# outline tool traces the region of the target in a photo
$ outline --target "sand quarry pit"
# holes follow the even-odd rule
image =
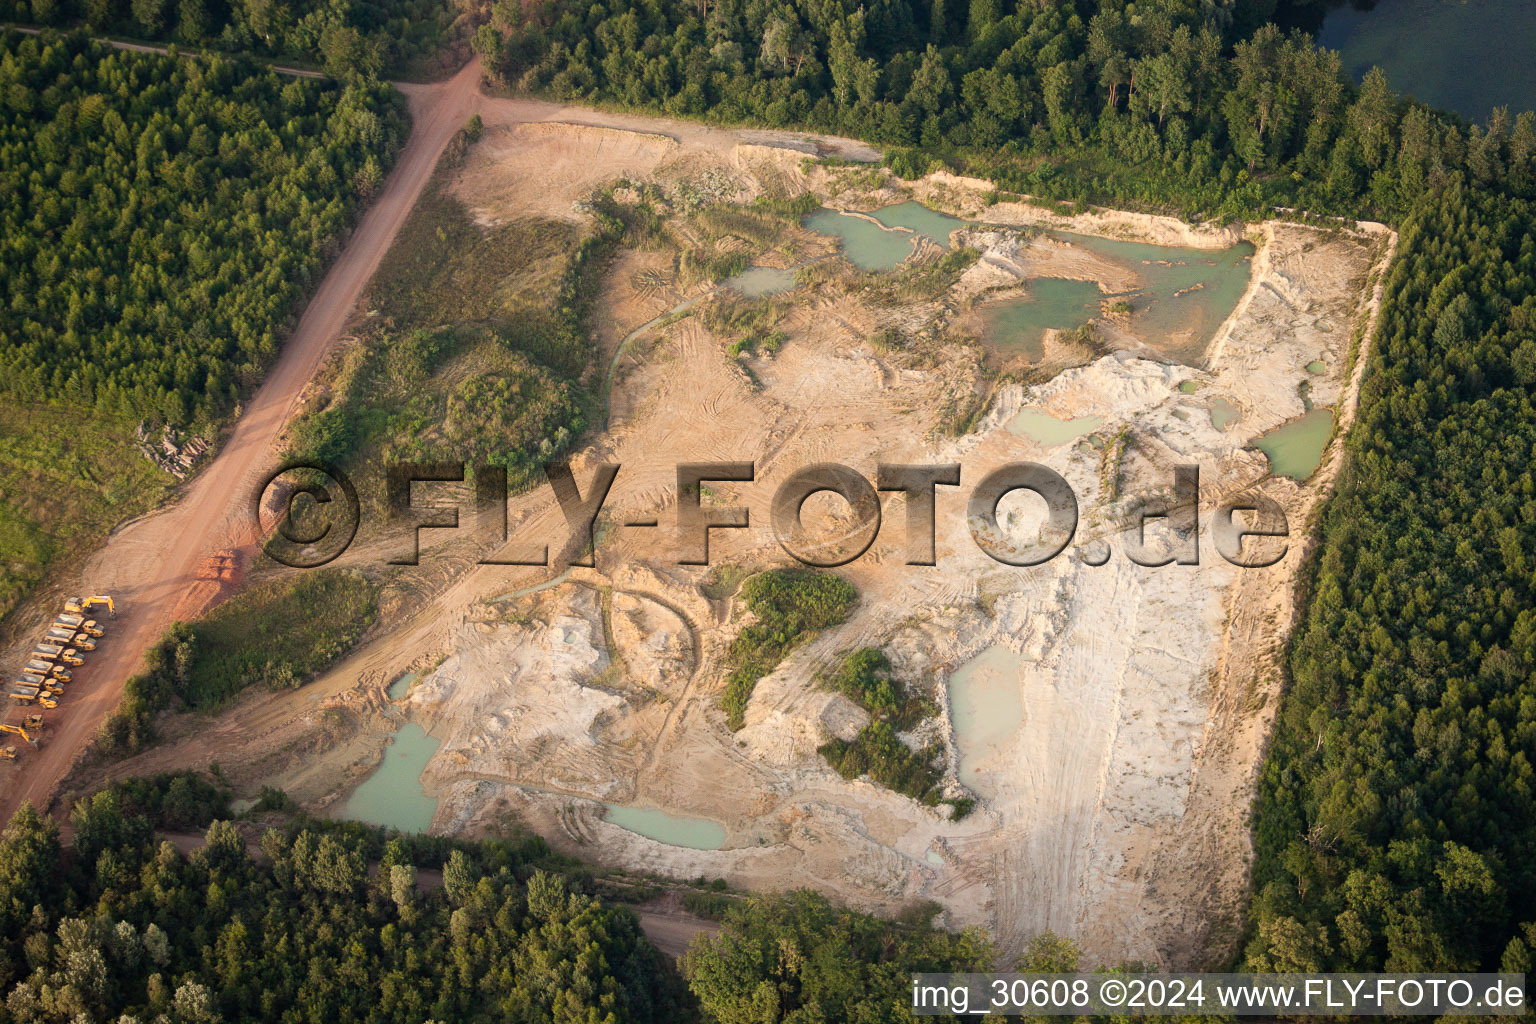
[[[477,566],[460,556],[445,580],[317,681],[295,692],[250,694],[220,719],[168,731],[171,741],[116,770],[142,771],[216,759],[243,792],[278,784],[313,811],[337,814],[402,722],[419,723],[438,744],[419,781],[438,804],[432,830],[468,836],[498,832],[514,817],[584,859],[683,878],[718,877],[748,889],[815,887],[855,906],[888,911],[931,899],[949,926],[984,925],[1010,956],[1045,929],[1077,939],[1090,959],[1201,966],[1237,941],[1250,846],[1245,817],[1280,683],[1279,663],[1314,510],[1336,473],[1394,235],[1376,226],[1192,225],[1141,215],[1098,212],[1067,218],[1021,203],[989,204],[989,185],[943,174],[906,184],[879,170],[816,163],[810,156],[868,157],[857,144],[786,133],[737,132],[518,101],[486,101],[486,139],[472,150],[451,185],[483,224],[536,215],[577,220],[590,189],[621,179],[728,204],[811,190],[829,207],[868,211],[915,198],[984,224],[954,237],[980,256],[939,291],[886,294],[838,261],[827,241],[792,228],[753,262],[830,268],[778,299],[778,352],[737,357],[700,314],[719,286],[675,284],[666,248],[621,252],[610,272],[596,330],[612,385],[608,422],[573,462],[583,488],[598,462],[623,464],[605,506],[594,568]],[[740,731],[730,731],[718,706],[730,642],[750,619],[736,588],[747,573],[791,564],[768,525],[773,489],[800,466],[841,462],[872,478],[876,462],[960,463],[963,485],[937,492],[937,566],[907,566],[904,498],[886,493],[880,533],[864,556],[835,570],[861,593],[850,620],[807,641],[756,686]],[[1096,348],[1046,334],[1044,363],[997,377],[971,324],[977,304],[1043,276],[1096,281],[1106,295],[1125,287],[1117,271],[1020,227],[1214,250],[1253,241],[1251,281],[1195,366],[1169,362],[1107,325]],[[860,728],[866,713],[817,682],[849,650],[881,647],[903,683],[939,708],[908,740],[944,748],[947,793],[978,801],[965,819],[829,769],[816,747]],[[989,470],[1019,460],[1045,463],[1073,485],[1081,513],[1071,545],[1045,565],[1016,569],[989,558],[972,539],[965,499]],[[1168,493],[1177,464],[1201,467],[1200,564],[1141,567],[1126,557],[1127,530],[1140,501]],[[678,462],[753,461],[755,482],[710,484],[709,503],[748,507],[752,528],[713,533],[710,567],[677,565],[674,496]],[[1284,508],[1292,533],[1285,557],[1268,569],[1238,569],[1217,555],[1209,525],[1218,502],[1257,490]],[[1334,409],[1338,423],[1319,468],[1302,482],[1273,475],[1253,439],[1318,409]],[[562,542],[566,527],[547,487],[512,500],[512,536]],[[689,845],[661,842],[609,820],[611,806],[669,815]],[[1022,543],[1039,530],[1040,510],[1017,495],[999,509],[1005,532]],[[808,524],[835,531],[843,505],[823,494],[805,506]],[[1076,428],[1077,437],[1040,436],[1041,416]],[[405,672],[419,673],[405,694],[386,692]],[[937,259],[933,242],[914,246],[915,262]],[[426,549],[447,561],[458,539]],[[883,330],[906,343],[873,346]]]

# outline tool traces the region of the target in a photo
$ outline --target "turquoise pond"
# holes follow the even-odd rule
[[[658,809],[629,807],[607,804],[604,820],[630,831],[665,844],[700,850],[716,850],[722,846],[726,838],[725,828],[713,820],[675,815]]]
[[[914,201],[909,201],[873,211],[872,216],[885,227],[898,229],[905,228],[913,234],[925,237],[941,247],[949,248],[951,232],[970,225],[968,221],[932,210]]]
[[[815,232],[840,238],[844,257],[858,269],[870,271],[891,270],[901,264],[913,251],[913,235],[889,230],[862,217],[853,216],[824,208],[809,215],[803,221],[804,226]]]
[[[1026,286],[1027,296],[989,304],[982,309],[985,338],[993,349],[1006,358],[1021,356],[1031,363],[1043,359],[1044,332],[1048,328],[1071,330],[1098,316],[1103,294],[1094,282],[1049,278],[1031,280]]]
[[[1048,278],[1026,281],[1024,296],[984,306],[985,339],[1003,356],[1022,355],[1031,362],[1040,359],[1045,329],[1069,330],[1101,315],[1101,303],[1107,300],[1129,303],[1128,330],[1164,358],[1189,365],[1198,365],[1211,338],[1235,308],[1251,278],[1252,243],[1244,241],[1224,250],[1208,250],[1127,242],[1077,234],[1051,232],[1051,237],[1059,238],[1131,271],[1139,279],[1136,289],[1112,295],[1103,293],[1094,282]]]
[[[1254,245],[1245,241],[1221,251],[1134,243],[1072,233],[1048,232],[1049,236],[1073,244],[1133,273],[1138,286],[1120,295],[1105,295],[1094,282],[1040,277],[1026,282],[1022,296],[983,306],[984,338],[1004,358],[1020,356],[1031,363],[1040,360],[1045,329],[1070,330],[1100,315],[1103,300],[1122,300],[1130,305],[1129,330],[1167,359],[1190,363],[1197,362],[1220,324],[1229,316],[1249,283]],[[952,232],[971,223],[908,201],[859,216],[822,208],[803,220],[806,228],[841,239],[844,256],[857,268],[873,271],[893,270],[912,254],[916,235],[948,248]],[[743,284],[757,288],[760,277]]]
[[[858,269],[877,271],[895,269],[912,254],[916,238],[922,236],[942,247],[949,248],[951,231],[967,226],[966,221],[928,209],[915,202],[906,202],[877,210],[867,215],[854,215],[827,209],[818,210],[807,216],[801,223],[808,229],[841,239],[844,257]]]
[[[1290,477],[1299,481],[1307,478],[1317,469],[1334,425],[1332,408],[1321,407],[1312,410],[1295,421],[1269,431],[1252,440],[1252,446],[1264,452],[1268,457],[1273,475]]]
[[[337,817],[393,828],[403,832],[425,832],[430,825],[437,808],[437,800],[425,794],[419,779],[440,743],[415,723],[407,723],[401,727],[386,747],[381,764],[346,800]]]

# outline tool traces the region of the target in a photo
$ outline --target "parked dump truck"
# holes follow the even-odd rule
[[[46,644],[40,644],[31,651],[31,657],[45,661],[57,660],[77,667],[83,665],[83,660],[74,649],[67,649],[58,645]]]
[[[86,619],[78,615],[62,614],[57,616],[53,626],[59,628],[70,629],[85,633],[90,636],[99,638],[105,634],[95,620]]]
[[[84,633],[74,633],[70,630],[58,627],[51,627],[42,639],[44,644],[71,645],[81,650],[90,651],[95,649],[95,642]]]

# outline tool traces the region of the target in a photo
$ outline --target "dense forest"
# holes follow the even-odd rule
[[[684,1024],[694,1020],[898,1021],[908,1019],[909,969],[970,971],[991,964],[993,950],[982,935],[935,930],[922,912],[897,923],[835,908],[811,892],[733,901],[717,938],[697,941],[684,964],[687,986],[643,936],[634,912],[597,896],[604,880],[529,834],[478,842],[386,834],[381,830],[278,814],[266,830],[225,821],[229,795],[218,779],[185,773],[125,781],[75,804],[71,847],[62,848],[58,824],[23,806],[0,836],[0,1020],[25,1024],[97,1021],[208,1024],[220,1021],[467,1021]],[[178,830],[182,848],[206,824],[204,840],[185,854],[155,830]],[[282,793],[271,790],[257,810],[282,808]]]
[[[154,820],[127,795],[108,790],[75,807],[72,850],[61,857],[57,825],[24,806],[0,839],[0,983],[5,992],[3,1018],[21,1024],[88,1020],[206,1022],[226,1020],[373,1021],[672,1022],[692,1018],[688,997],[640,932],[634,913],[571,889],[560,872],[537,870],[549,853],[537,840],[409,849],[399,840],[377,847],[345,831],[267,830],[255,852],[231,823],[217,820],[207,829],[206,844],[186,855],[154,835]],[[441,869],[441,886],[421,884],[417,868]]]
[[[1531,204],[1457,186],[1414,209],[1402,225],[1401,256],[1389,278],[1375,363],[1352,438],[1352,469],[1325,514],[1325,546],[1313,568],[1312,599],[1289,654],[1292,683],[1261,788],[1254,963],[1274,970],[1528,970],[1536,925],[1536,772],[1536,637],[1532,537],[1536,521],[1536,414],[1530,389],[1536,382],[1536,211]]]
[[[658,3],[651,0],[500,2],[476,42],[491,74],[515,90],[675,115],[842,132],[888,145],[887,165],[907,178],[941,165],[991,178],[1002,189],[1054,201],[1095,202],[1174,212],[1193,218],[1274,216],[1278,209],[1388,220],[1403,232],[1346,472],[1322,522],[1322,547],[1309,567],[1303,622],[1288,654],[1289,686],[1262,781],[1256,821],[1256,890],[1243,957],[1254,967],[1274,969],[1525,969],[1536,941],[1536,822],[1530,793],[1536,748],[1536,616],[1532,604],[1536,503],[1531,461],[1536,432],[1536,245],[1529,199],[1536,197],[1536,116],[1497,109],[1477,125],[1400,98],[1378,70],[1356,85],[1343,76],[1338,56],[1271,24],[1274,0],[916,0]],[[1297,1],[1280,13],[1299,15],[1320,4]]]
[[[0,33],[0,192],[9,197],[0,215],[0,260],[7,269],[0,318],[0,390],[26,401],[49,399],[181,425],[204,424],[228,412],[274,357],[290,315],[324,266],[358,207],[376,192],[406,126],[399,97],[385,86],[336,84],[284,77],[234,61],[190,61],[121,51],[77,37],[41,38]]]

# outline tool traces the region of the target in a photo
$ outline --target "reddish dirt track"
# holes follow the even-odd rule
[[[42,808],[117,704],[125,681],[142,667],[144,652],[180,614],[188,614],[187,597],[198,585],[199,569],[217,551],[246,549],[255,541],[251,503],[253,489],[275,465],[275,443],[305,388],[329,354],[365,286],[432,175],[444,147],[479,104],[479,68],[477,60],[443,83],[410,87],[412,132],[379,196],[320,285],[263,384],[247,404],[226,444],[175,505],[119,528],[89,560],[79,580],[83,592],[113,594],[119,611],[115,620],[103,623],[107,634],[76,675],[56,710],[43,712],[46,722],[40,750],[17,744],[21,757],[0,772],[0,822],[6,821],[24,800]],[[4,712],[10,722],[36,710],[11,707]]]

